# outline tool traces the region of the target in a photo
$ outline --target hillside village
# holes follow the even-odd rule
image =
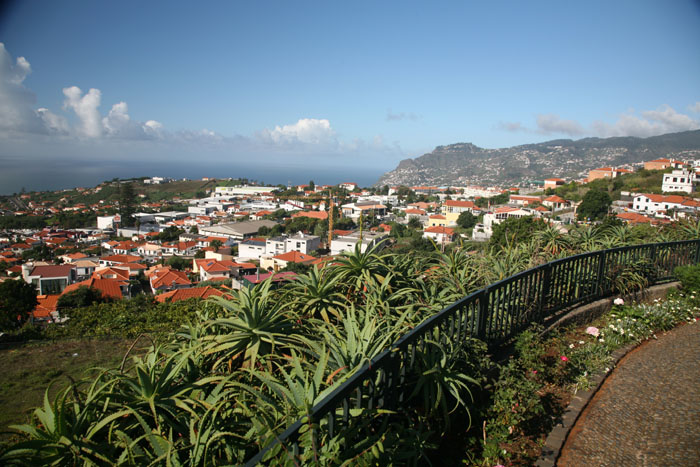
[[[212,179],[202,180],[211,186],[188,199],[173,195],[154,202],[141,192],[143,187],[175,183],[164,178],[106,182],[95,188],[80,188],[62,193],[25,193],[2,199],[4,229],[0,234],[0,269],[3,280],[22,280],[35,286],[39,299],[31,318],[40,323],[60,322],[63,318],[58,305],[60,298],[85,286],[99,291],[105,299],[120,300],[139,294],[154,295],[157,301],[166,302],[225,295],[227,290],[252,286],[268,279],[277,284],[292,281],[298,272],[333,264],[335,256],[355,249],[398,248],[417,239],[443,250],[457,243],[488,241],[497,225],[511,218],[531,217],[541,219],[565,231],[569,223],[592,221],[578,212],[583,201],[576,190],[598,190],[602,183],[612,192],[616,183],[636,174],[631,168],[604,167],[591,170],[585,180],[568,181],[558,178],[547,178],[542,185],[506,188],[470,186],[459,187],[403,186],[364,189],[351,182],[334,185],[265,186]],[[700,172],[700,162],[659,159],[645,162],[642,169],[662,182],[650,193],[622,189],[604,213],[631,224],[663,225],[688,216],[699,216],[700,199],[695,198]],[[100,200],[100,192],[122,191],[128,185],[133,204],[127,199]],[[79,215],[89,226],[67,227]],[[53,219],[54,225],[39,227],[39,220]]]

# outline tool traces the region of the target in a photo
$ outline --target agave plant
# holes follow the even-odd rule
[[[342,318],[337,325],[320,327],[321,341],[306,340],[306,344],[316,358],[321,359],[324,353],[327,353],[329,371],[338,374],[346,374],[351,373],[384,350],[396,337],[399,326],[391,327],[387,324],[379,322],[376,313],[362,310],[355,310],[353,306],[342,314]]]
[[[85,394],[81,394],[75,383],[61,391],[56,395],[53,401],[49,401],[49,389],[45,390],[43,408],[34,409],[35,424],[15,425],[10,427],[26,435],[28,439],[12,446],[0,453],[0,461],[5,465],[76,465],[84,463],[102,465],[108,465],[114,457],[115,447],[106,442],[106,432],[114,421],[126,415],[128,411],[124,409],[109,413],[105,412],[106,406],[103,401],[106,386],[99,376],[89,388]],[[68,396],[74,396],[71,401]]]
[[[441,416],[444,423],[443,427],[447,432],[450,423],[449,414],[461,406],[469,414],[468,406],[472,398],[470,385],[477,385],[478,381],[461,370],[453,357],[458,354],[459,343],[446,342],[442,345],[432,340],[426,340],[424,345],[418,348],[416,363],[413,369],[414,380],[411,381],[413,388],[410,398],[417,398],[429,416]]]
[[[548,254],[556,256],[570,248],[569,240],[567,236],[559,230],[559,228],[552,224],[548,224],[545,228],[536,232],[535,237],[539,242],[543,250]]]
[[[270,291],[271,281],[267,280],[261,285],[249,289],[245,288],[237,292],[232,301],[221,297],[210,298],[230,312],[230,317],[213,320],[207,323],[208,335],[204,339],[205,343],[204,354],[215,356],[214,369],[227,362],[231,365],[240,360],[243,367],[252,368],[261,356],[272,354],[275,345],[292,341],[289,336],[292,330],[295,316],[291,310],[285,310],[282,302],[274,299]]]
[[[600,240],[601,236],[600,231],[590,226],[580,226],[570,231],[571,244],[580,252],[594,251],[600,247]]]
[[[288,290],[287,299],[293,304],[298,306],[301,314],[310,317],[319,317],[327,323],[331,322],[331,315],[336,319],[340,318],[342,311],[347,304],[344,296],[338,290],[339,276],[332,274],[333,268],[325,268],[320,271],[315,265],[307,274],[299,275]]]
[[[362,290],[368,281],[382,282],[387,272],[387,259],[391,256],[388,254],[381,255],[380,251],[383,246],[380,242],[362,253],[359,241],[355,246],[354,252],[350,253],[345,252],[336,262],[335,271],[338,275],[341,282],[349,292],[357,292]]]

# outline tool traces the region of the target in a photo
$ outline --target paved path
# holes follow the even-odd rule
[[[686,324],[643,344],[623,358],[598,391],[573,428],[563,448],[557,465],[570,467],[617,466],[700,466],[700,321],[693,324]]]

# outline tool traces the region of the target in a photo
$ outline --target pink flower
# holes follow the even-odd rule
[[[595,327],[591,326],[592,327],[588,327],[585,332],[590,335],[597,337],[599,336],[599,329]]]
[[[614,301],[614,305],[620,305],[618,306],[624,305],[624,301],[623,299],[618,297]]]
[[[561,360],[565,362],[569,360],[568,359],[566,356],[561,356],[561,358],[560,356]]]

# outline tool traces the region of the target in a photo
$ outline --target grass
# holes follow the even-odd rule
[[[9,424],[20,424],[29,421],[34,408],[41,405],[46,388],[51,384],[50,397],[69,384],[69,376],[77,381],[89,375],[89,369],[96,367],[115,367],[121,364],[122,359],[132,342],[131,340],[85,340],[65,340],[50,342],[45,341],[18,345],[7,348],[0,349],[0,359],[3,363],[0,369],[0,432],[5,432]],[[6,439],[12,435],[1,433],[0,438]],[[145,345],[147,341],[141,340],[136,346],[142,349],[141,342]]]

